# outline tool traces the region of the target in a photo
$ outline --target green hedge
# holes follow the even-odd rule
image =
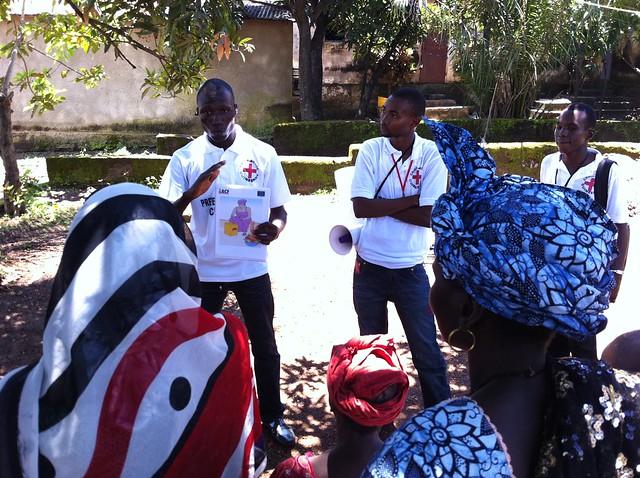
[[[369,121],[320,121],[310,122],[285,123],[274,126],[273,143],[279,154],[294,155],[342,156],[346,154],[351,143],[358,143],[379,135],[378,123]],[[554,120],[493,119],[490,124],[486,139],[489,143],[518,141],[539,142],[553,141]],[[597,127],[596,140],[603,142],[619,141],[628,142],[640,142],[640,121],[600,121]],[[477,139],[483,135],[486,127],[486,120],[463,119],[448,121],[469,130]],[[427,138],[432,138],[431,133],[425,125],[421,124],[418,129],[419,134]]]
[[[129,133],[121,132],[102,132],[50,131],[16,131],[12,133],[17,152],[52,151],[71,152],[83,150],[93,151],[104,150],[116,150],[122,147],[126,147],[133,151],[149,149],[154,149],[156,145],[156,135],[152,133],[138,132]]]
[[[282,165],[291,191],[295,193],[307,194],[315,191],[335,188],[334,170],[351,165],[347,158],[341,161],[335,161],[324,159],[317,159],[309,158],[304,160],[286,161],[282,161]]]
[[[46,158],[47,168],[50,184],[54,186],[87,185],[95,185],[121,182],[125,181],[136,182],[145,182],[146,178],[151,177],[160,178],[164,172],[169,160],[169,156],[153,155],[105,156],[88,156],[58,156]],[[326,159],[307,158],[293,161],[283,161],[283,166],[291,191],[295,193],[309,193],[324,189],[331,189],[335,187],[333,172],[337,169],[350,165],[348,159],[337,161]]]
[[[104,157],[94,156],[70,156],[47,157],[46,160],[49,183],[55,186],[86,185],[95,185],[107,183],[114,183],[127,181],[132,182],[143,182],[146,178],[151,176],[160,177],[163,173],[170,158],[166,156],[154,155],[137,155]]]
[[[495,160],[498,174],[510,173],[530,176],[535,178],[539,178],[540,161],[547,155],[557,151],[556,143],[537,143],[519,142],[517,143],[491,143],[487,145],[487,149]],[[617,153],[629,156],[637,160],[640,159],[640,143],[604,142],[595,142],[589,144],[603,153]]]
[[[105,156],[60,156],[47,158],[47,167],[50,184],[56,186],[83,185],[93,185],[126,181],[143,182],[149,177],[161,178],[170,157],[157,155]],[[292,160],[283,160],[282,164],[291,190],[295,193],[309,193],[324,189],[335,188],[334,171],[351,164],[350,160],[345,157],[339,161],[326,158],[296,158]],[[546,155],[556,151],[555,143],[540,143],[518,142],[516,143],[492,143],[486,146],[496,161],[498,173],[512,173],[538,177],[540,160]],[[618,153],[627,155],[640,161],[640,143],[613,143],[592,143],[591,145],[602,152]]]
[[[511,142],[507,143],[489,143],[486,147],[496,162],[497,174],[509,173],[529,176],[539,178],[540,161],[547,155],[557,151],[556,143],[544,142]],[[640,143],[608,142],[594,142],[589,144],[603,153],[616,153],[623,154],[640,161]],[[352,144],[350,148],[350,156],[355,160],[360,144]]]

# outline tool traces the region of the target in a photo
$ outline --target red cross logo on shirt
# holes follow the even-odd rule
[[[419,188],[420,187],[420,183],[422,178],[421,171],[419,168],[415,168],[412,173],[410,177],[411,179],[411,186],[415,188]]]
[[[247,166],[242,169],[241,175],[245,181],[250,182],[254,182],[258,177],[259,170],[256,164],[253,160],[248,160]]]
[[[595,183],[595,177],[593,177],[588,179],[583,182],[583,188],[585,188],[590,194],[594,191],[593,190]]]

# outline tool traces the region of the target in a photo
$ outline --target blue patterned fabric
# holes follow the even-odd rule
[[[606,326],[606,320],[602,312],[608,307],[608,297],[614,281],[609,265],[616,255],[616,228],[603,209],[584,193],[553,185],[542,184],[531,178],[514,175],[496,176],[493,158],[480,147],[466,130],[447,124],[425,119],[425,123],[432,129],[436,143],[450,173],[450,190],[439,198],[432,211],[432,227],[436,235],[435,252],[446,278],[460,280],[468,293],[483,307],[501,316],[529,326],[543,326],[573,338],[596,334]]]
[[[362,478],[426,478],[445,477],[458,478],[511,477],[512,473],[505,447],[490,421],[479,406],[470,398],[456,398],[439,404],[423,411],[409,420],[388,439],[364,472]]]

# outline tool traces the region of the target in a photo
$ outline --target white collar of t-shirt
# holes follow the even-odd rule
[[[571,175],[568,170],[566,165],[562,159],[562,155],[558,152],[558,164],[555,179],[555,184],[558,185],[571,188],[571,184],[576,182],[578,180],[593,176],[594,176],[599,163],[603,158],[602,154],[597,150],[591,148],[592,151],[596,153],[595,159],[591,162],[581,167]]]
[[[237,124],[233,126],[236,134],[234,142],[225,150],[212,144],[207,137],[207,132],[203,133],[203,137],[205,144],[205,153],[210,152],[214,152],[221,155],[226,151],[239,155],[246,150],[247,143],[243,137],[246,134],[240,126]]]
[[[391,157],[392,155],[395,161],[400,157],[397,155],[402,155],[402,151],[395,148],[391,143],[390,139],[384,136],[384,152]],[[414,140],[412,148],[412,154],[404,160],[414,157],[418,157],[417,152],[422,145],[421,139],[423,139],[414,132]]]

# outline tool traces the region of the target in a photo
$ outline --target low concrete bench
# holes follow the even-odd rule
[[[149,182],[149,178],[160,179],[170,159],[169,155],[141,154],[125,155],[59,155],[46,157],[47,168],[50,184],[55,186],[90,185],[108,184],[119,182]],[[291,191],[295,193],[311,193],[319,190],[335,188],[334,170],[350,165],[349,159],[344,157],[282,156],[282,163]]]
[[[531,176],[538,179],[540,163],[545,156],[557,151],[556,143],[549,142],[503,142],[501,143],[488,143],[486,148],[496,162],[498,174],[510,173]],[[624,142],[593,142],[589,145],[603,153],[615,153],[628,156],[635,160],[640,160],[640,143]],[[349,145],[349,157],[353,164],[362,145],[360,142]]]

